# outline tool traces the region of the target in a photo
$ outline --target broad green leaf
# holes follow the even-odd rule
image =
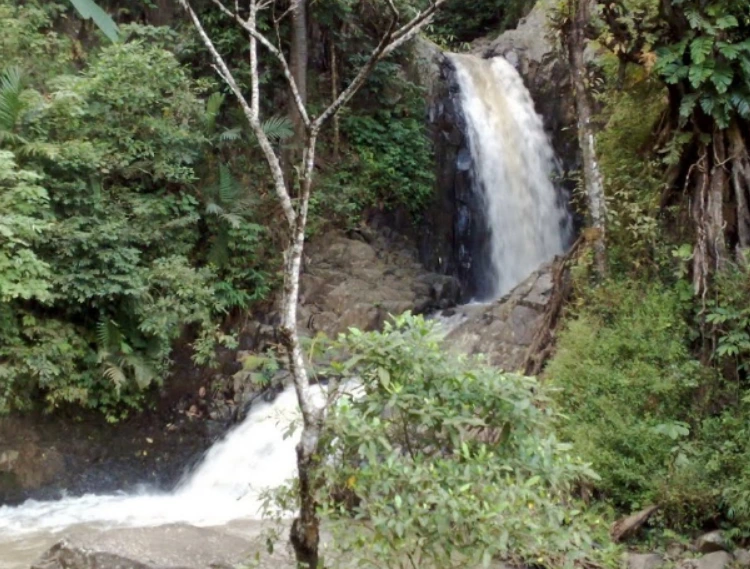
[[[713,46],[713,37],[698,37],[691,42],[690,47],[691,60],[695,64],[701,64],[705,62],[708,55],[712,52]]]
[[[719,94],[723,94],[727,92],[734,79],[734,71],[727,65],[721,65],[715,69],[711,75],[711,80]]]
[[[92,19],[98,28],[113,42],[119,41],[119,30],[117,25],[109,14],[108,14],[92,0],[70,0],[83,19]]]

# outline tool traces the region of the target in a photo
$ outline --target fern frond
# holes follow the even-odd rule
[[[237,183],[232,175],[228,166],[223,163],[219,165],[219,197],[221,202],[225,204],[230,204],[237,199],[239,192],[239,188]]]
[[[60,150],[58,146],[50,143],[42,142],[26,142],[19,137],[21,144],[17,151],[20,156],[43,158],[53,160],[59,156]]]
[[[118,365],[111,361],[107,361],[104,365],[103,374],[104,377],[113,383],[118,395],[123,385],[127,384],[127,378],[122,368]]]
[[[229,241],[228,236],[226,231],[220,231],[213,241],[212,245],[207,257],[209,262],[216,267],[223,267],[230,261],[229,248],[228,249]]]
[[[243,220],[241,216],[237,214],[233,213],[225,213],[221,215],[221,218],[229,224],[232,228],[237,229],[241,226]]]
[[[206,209],[206,213],[210,215],[214,215],[221,216],[224,212],[224,208],[220,205],[212,201],[207,204]]]

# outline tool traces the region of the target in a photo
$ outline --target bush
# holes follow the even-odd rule
[[[351,555],[382,561],[386,566],[398,566],[408,558],[418,564],[442,567],[465,566],[495,557],[555,566],[594,554],[588,517],[570,496],[571,487],[596,475],[554,436],[553,422],[560,417],[552,411],[544,389],[534,379],[503,373],[476,360],[458,357],[444,351],[430,323],[407,314],[386,325],[383,333],[351,331],[338,344],[351,358],[332,366],[335,373],[357,376],[364,393],[363,397],[342,397],[328,415],[319,500],[324,518],[330,522],[337,540],[336,545]]]
[[[654,502],[662,506],[663,522],[674,529],[692,529],[730,516],[734,525],[750,528],[750,476],[745,467],[750,451],[747,434],[747,405],[735,391],[734,401],[728,400],[726,387],[712,368],[703,365],[692,356],[690,348],[693,331],[688,324],[691,304],[679,291],[658,283],[631,283],[610,282],[586,296],[583,308],[560,335],[557,352],[547,369],[550,385],[558,390],[554,398],[560,411],[570,418],[561,424],[561,433],[602,478],[594,485],[603,497],[628,513]]]

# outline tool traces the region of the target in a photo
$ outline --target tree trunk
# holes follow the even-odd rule
[[[597,158],[595,144],[595,136],[592,120],[593,112],[586,85],[586,68],[584,57],[586,42],[585,32],[590,19],[588,0],[569,0],[572,9],[571,24],[568,36],[569,61],[578,117],[578,134],[583,163],[583,180],[586,192],[591,225],[596,232],[594,243],[594,250],[596,270],[600,277],[607,276],[606,226],[606,206],[603,181]]]
[[[293,0],[296,4],[292,16],[292,26],[290,64],[291,72],[303,106],[307,103],[308,41],[307,30],[308,26],[307,15],[307,0]],[[290,117],[292,121],[294,130],[294,138],[285,158],[288,179],[293,180],[292,166],[297,163],[301,150],[305,147],[306,128],[297,105],[292,102],[290,112]]]

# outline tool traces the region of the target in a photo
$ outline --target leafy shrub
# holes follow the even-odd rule
[[[728,390],[713,369],[702,365],[691,353],[690,301],[680,291],[657,283],[611,282],[585,296],[584,306],[559,337],[558,351],[546,370],[551,386],[559,390],[554,397],[559,408],[571,420],[561,424],[561,433],[602,477],[595,485],[602,496],[627,512],[655,502],[663,507],[663,522],[676,529],[694,528],[730,516],[736,526],[749,527],[750,481],[745,468],[750,450],[747,435],[747,402],[741,402],[745,391]]]
[[[569,446],[558,442],[552,426],[559,417],[550,407],[545,391],[534,379],[503,373],[478,361],[447,354],[431,325],[421,318],[405,314],[386,326],[383,333],[364,333],[353,330],[338,343],[351,359],[333,365],[334,373],[356,376],[364,394],[360,397],[342,397],[328,414],[319,499],[324,517],[331,523],[339,547],[351,554],[381,561],[386,567],[408,562],[445,567],[464,566],[498,557],[555,566],[594,554],[589,520],[569,494],[573,484],[596,477],[589,468],[570,453]]]

